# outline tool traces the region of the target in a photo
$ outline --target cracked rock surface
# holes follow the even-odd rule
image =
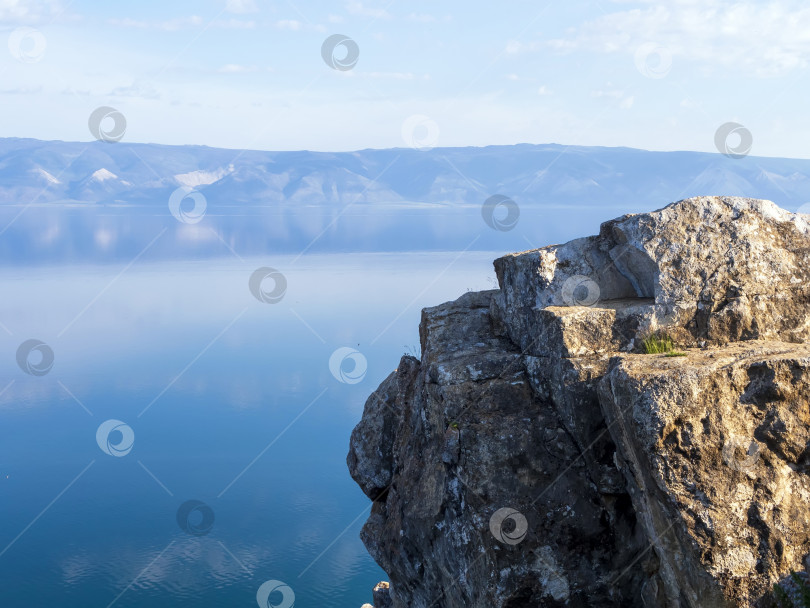
[[[600,234],[495,260],[500,289],[466,294],[455,301],[423,310],[420,326],[422,360],[406,356],[367,401],[362,419],[351,435],[348,463],[352,476],[374,504],[360,537],[391,580],[384,600],[395,608],[515,608],[527,606],[638,606],[674,608],[728,606],[771,606],[771,586],[803,568],[810,546],[810,348],[804,344],[810,332],[810,217],[792,214],[767,201],[726,197],[702,197],[680,201],[652,213],[625,216],[602,224]],[[685,356],[641,354],[641,337],[663,330],[674,339]]]

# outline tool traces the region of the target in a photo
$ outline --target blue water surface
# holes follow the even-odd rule
[[[264,253],[240,253],[237,241],[223,241],[213,218],[178,229],[167,212],[164,233],[154,220],[140,228],[124,215],[94,223],[84,210],[80,229],[56,212],[27,237],[24,250],[0,266],[0,535],[0,607],[120,608],[256,606],[259,587],[268,580],[280,581],[293,592],[296,607],[357,607],[370,600],[372,585],[385,578],[357,537],[371,505],[349,476],[345,462],[350,432],[359,419],[366,396],[395,368],[403,352],[417,353],[420,308],[453,299],[468,290],[494,288],[493,251],[328,252],[313,247],[302,255],[275,252],[269,242]],[[279,303],[263,303],[249,290],[250,275],[265,266],[283,273],[288,287]],[[81,254],[39,255],[48,242],[71,230],[70,241],[94,243]],[[53,366],[44,373],[41,350],[31,351],[20,366],[17,349],[28,339],[40,340],[53,354]],[[503,236],[503,251],[529,247],[522,235]],[[125,232],[128,255],[104,256]],[[331,366],[330,357],[341,347],[360,353]],[[277,589],[266,605],[281,606],[286,597]],[[112,420],[110,433],[97,438],[99,427]],[[171,233],[173,248],[160,241]],[[191,254],[179,245],[195,243]],[[0,216],[7,223],[15,213]]]

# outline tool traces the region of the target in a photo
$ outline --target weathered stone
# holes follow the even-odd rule
[[[810,224],[807,216],[787,212],[769,201],[730,197],[701,197],[680,201],[652,213],[629,215],[603,223],[599,235],[523,253],[508,255],[494,261],[502,291],[497,295],[495,308],[511,339],[529,354],[540,355],[537,337],[542,334],[539,312],[548,307],[610,302],[614,300],[655,298],[644,317],[644,324],[651,328],[665,327],[684,341],[706,340],[717,343],[748,339],[767,338],[798,342],[810,337],[810,321],[805,313],[810,302]],[[595,340],[598,347],[605,344],[601,336]]]
[[[388,582],[383,581],[376,585],[373,590],[373,594],[374,608],[392,608],[392,601],[390,595]]]
[[[810,550],[810,348],[800,343],[810,337],[810,230],[807,217],[791,214],[766,201],[721,197],[705,197],[680,201],[653,213],[625,216],[603,224],[599,235],[498,259],[495,264],[501,290],[466,294],[454,302],[423,310],[420,330],[422,361],[407,356],[367,402],[362,420],[353,433],[348,461],[351,474],[375,504],[360,536],[373,557],[389,575],[392,608],[512,608],[538,606],[632,606],[682,608],[772,605],[771,586],[802,567]],[[642,338],[664,328],[687,353],[682,358],[639,354]]]
[[[591,472],[592,479],[601,494],[622,494],[626,492],[621,474],[616,467],[613,457],[615,446],[605,424],[597,394],[597,385],[607,367],[608,359],[595,357],[586,358],[526,357],[526,369],[531,386],[540,397],[553,405],[560,420],[580,450],[581,457]]]
[[[423,358],[408,399],[393,400],[403,405],[393,445],[393,454],[382,459],[394,472],[389,492],[378,497],[361,535],[372,555],[391,576],[393,606],[400,607],[512,607],[524,606],[526,601],[559,602],[571,606],[624,606],[640,597],[642,580],[633,573],[621,576],[643,548],[641,536],[633,539],[629,497],[605,505],[578,447],[549,400],[540,399],[530,385],[524,360],[509,341],[494,335],[488,314],[492,292],[464,295],[455,302],[424,310],[421,328]],[[526,537],[515,544],[507,537],[496,538],[491,529],[492,516],[502,508],[514,509],[527,520]],[[350,459],[352,474],[374,468]],[[378,453],[352,445],[352,454]],[[366,435],[354,432],[352,444]],[[367,474],[360,474],[360,482],[367,485]]]
[[[624,355],[614,358],[600,386],[600,396],[611,431],[619,447],[621,468],[625,471],[637,513],[660,560],[663,579],[671,606],[684,597],[688,606],[745,606],[761,600],[785,573],[800,566],[810,551],[810,481],[807,457],[810,434],[810,345],[752,341],[730,345],[718,351],[690,351],[687,357],[666,358],[662,355]]]
[[[350,452],[347,461],[354,479],[369,498],[375,500],[386,491],[391,482],[393,462],[392,445],[396,437],[396,427],[400,423],[399,412],[403,409],[405,400],[409,399],[414,377],[418,369],[418,360],[412,357],[406,356],[401,359],[399,368],[391,374],[367,400],[361,422],[353,429]]]

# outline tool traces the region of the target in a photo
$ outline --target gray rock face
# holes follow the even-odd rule
[[[678,202],[653,213],[630,215],[603,223],[599,235],[497,259],[495,265],[501,289],[496,299],[496,314],[503,322],[512,341],[533,355],[544,349],[543,331],[550,307],[583,305],[618,308],[612,331],[624,337],[639,320],[643,329],[664,327],[686,344],[695,344],[702,340],[720,344],[731,341],[776,338],[798,343],[810,336],[810,324],[805,313],[810,303],[810,227],[807,216],[789,213],[769,201],[727,197],[702,197]],[[629,341],[613,340],[613,334],[604,327],[593,336],[580,332],[580,350],[596,353],[633,348]],[[625,307],[614,300],[636,299],[629,320],[621,312]],[[638,311],[641,299],[652,299],[645,311]]]
[[[374,503],[360,537],[392,581],[386,596],[394,608],[566,606],[637,606],[679,608],[769,605],[771,586],[802,566],[810,550],[810,348],[801,343],[810,331],[810,228],[806,218],[783,211],[770,202],[735,198],[708,197],[681,201],[653,213],[627,216],[603,224],[599,235],[495,260],[500,290],[466,294],[454,302],[424,310],[420,327],[422,360],[406,357],[367,401],[362,419],[352,434],[348,463],[353,478]],[[639,354],[641,338],[663,328],[687,354],[681,357]]]
[[[666,595],[672,606],[683,596],[688,606],[744,606],[767,593],[774,582],[791,569],[800,569],[810,550],[810,451],[810,345],[755,341],[732,344],[720,350],[691,352],[687,357],[669,358],[646,355],[624,355],[614,358],[600,386],[600,396],[619,450],[618,465],[623,469],[646,534],[659,556]]]
[[[423,311],[421,330],[423,358],[420,364],[408,356],[367,402],[363,420],[353,433],[348,464],[363,489],[376,502],[361,535],[373,556],[392,577],[393,606],[520,606],[543,597],[570,606],[623,605],[614,588],[628,587],[627,594],[640,593],[635,577],[619,577],[635,556],[630,547],[616,545],[616,528],[631,530],[629,499],[623,489],[624,505],[605,505],[575,442],[551,406],[533,391],[524,358],[508,340],[494,334],[489,311],[494,292],[468,293],[455,302]],[[514,509],[526,519],[525,537],[518,542],[490,529],[494,512],[500,509]],[[380,476],[369,474],[375,468],[361,456],[369,452],[382,467]],[[394,396],[389,388],[408,379],[414,384]],[[397,429],[394,437],[381,440],[378,429]],[[385,493],[377,486],[376,478],[393,480]],[[508,534],[510,521],[502,522]]]
[[[374,608],[392,608],[392,601],[390,595],[390,584],[384,581],[377,584],[373,591]]]

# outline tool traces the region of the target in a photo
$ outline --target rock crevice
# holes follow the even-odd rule
[[[636,606],[678,608],[772,605],[771,587],[802,566],[810,548],[810,350],[804,343],[810,331],[810,227],[806,216],[792,214],[767,201],[726,197],[704,197],[680,201],[654,212],[604,222],[598,235],[500,258],[495,263],[500,289],[463,295],[458,300],[423,310],[420,326],[422,360],[408,356],[368,399],[361,421],[352,433],[348,462],[351,474],[374,504],[361,536],[371,555],[391,577],[385,600],[395,608],[516,608],[520,606]],[[641,339],[655,332],[667,332],[685,355],[641,354]]]

